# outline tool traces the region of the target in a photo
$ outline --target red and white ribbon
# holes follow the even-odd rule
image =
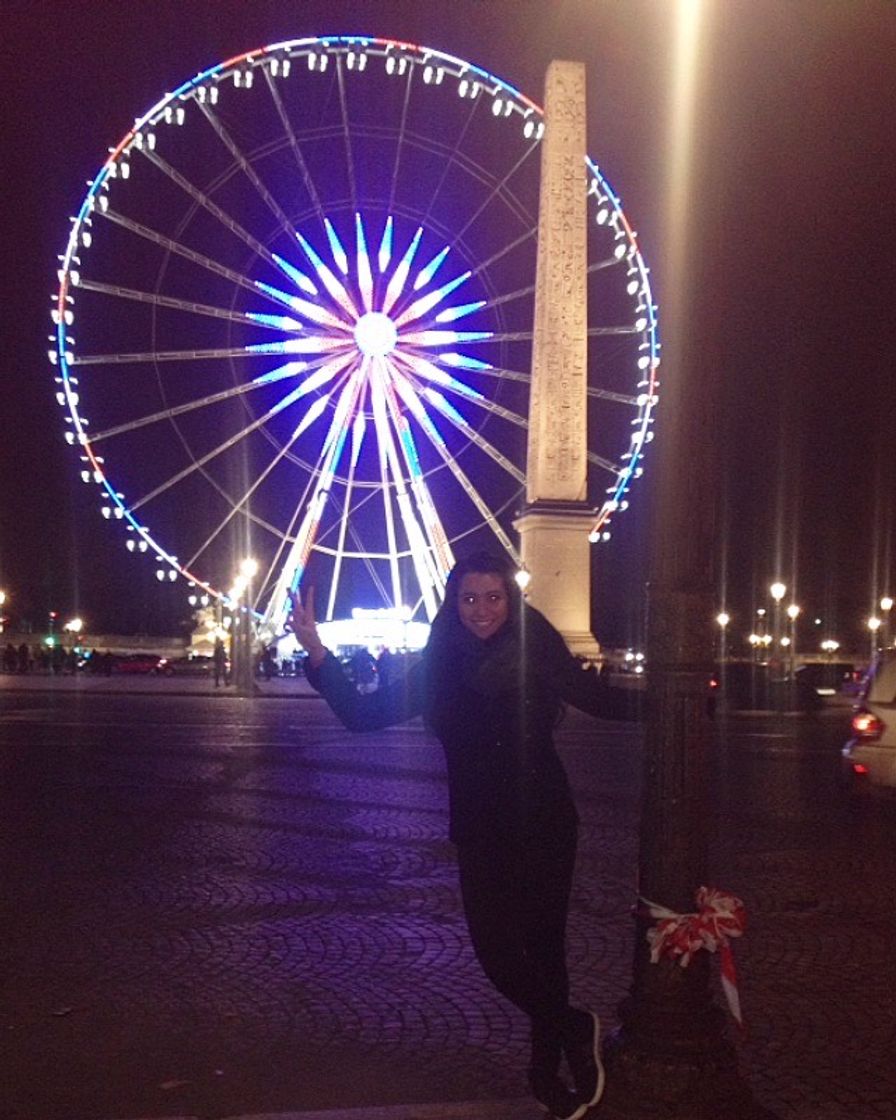
[[[701,949],[719,953],[722,987],[732,1016],[742,1029],[743,1025],[733,954],[728,940],[742,936],[746,923],[746,912],[742,901],[729,893],[714,888],[700,887],[696,895],[697,911],[690,913],[678,913],[644,898],[641,899],[655,924],[647,933],[652,963],[657,963],[661,956],[678,958],[681,966],[686,968],[695,952]]]

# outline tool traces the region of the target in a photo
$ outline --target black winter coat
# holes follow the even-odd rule
[[[383,728],[422,715],[442,744],[446,759],[450,807],[449,837],[456,843],[504,844],[531,839],[574,826],[577,819],[567,777],[553,741],[553,731],[565,703],[590,714],[615,717],[623,714],[612,692],[593,669],[586,669],[570,654],[560,634],[538,612],[526,606],[521,628],[509,623],[488,641],[464,634],[434,648],[432,643],[404,678],[371,693],[359,694],[332,653],[316,668],[306,663],[307,680],[321,693],[348,729],[359,732]]]

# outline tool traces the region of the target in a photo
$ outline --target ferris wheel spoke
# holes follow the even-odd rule
[[[157,423],[173,419],[178,416],[228,400],[236,398],[275,380],[296,376],[307,368],[305,362],[292,362],[276,371],[272,371],[261,378],[176,406],[172,406],[109,428],[94,432],[90,438],[94,444]]]
[[[173,406],[93,433],[91,439],[95,443],[156,423],[171,419],[189,412],[240,396],[258,388],[305,373],[310,375],[304,381],[306,393],[319,387],[330,379],[354,358],[350,355],[339,359],[326,361],[318,360],[312,362],[296,361],[289,362],[245,383],[177,406]]]
[[[291,222],[277,201],[260,178],[251,163],[242,151],[218,115],[207,102],[200,102],[200,108],[213,129],[230,153],[240,169],[255,189],[259,196],[277,220],[282,230],[290,238],[294,231]]]
[[[625,258],[625,254],[619,257],[614,255],[591,263],[586,267],[586,274],[590,275],[609,268],[620,265]]]
[[[593,386],[589,386],[586,391],[588,397],[593,398],[602,399],[630,406],[638,406],[640,402],[638,398],[631,395],[618,393]]]
[[[503,177],[493,185],[491,192],[487,194],[482,202],[469,218],[464,226],[457,232],[456,239],[461,241],[467,232],[487,209],[499,198],[507,201],[508,197],[513,198],[512,194],[507,188],[509,183],[538,148],[537,142],[528,147],[517,161]]]
[[[171,310],[175,310],[246,325],[256,325],[257,321],[246,313],[155,293],[107,284],[82,277],[79,286],[81,290],[87,290],[117,298],[125,299]],[[283,329],[275,324],[267,324],[261,323],[262,327],[268,325],[272,329]]]
[[[518,299],[528,299],[533,297],[535,292],[535,285],[533,284],[526,287],[498,296],[493,297],[490,301],[492,307],[498,306],[512,302]]]
[[[396,153],[392,171],[388,201],[387,213],[393,213],[399,176],[401,157],[405,142],[405,136],[411,88],[416,67],[408,66],[401,115],[396,141]]]
[[[535,241],[538,231],[537,226],[531,226],[516,238],[510,241],[490,257],[481,261],[475,270],[476,274],[485,273],[503,258],[523,245],[528,241]],[[535,285],[533,284],[515,293],[511,293],[490,301],[493,305],[500,302],[506,302],[511,299],[532,295],[535,290]]]
[[[336,61],[336,73],[339,98],[345,156],[350,195],[351,208],[352,212],[357,212],[358,208],[356,179],[351,139],[351,134],[345,88],[345,77],[341,55]]]
[[[417,299],[403,310],[394,320],[395,327],[399,328],[422,318],[449,294],[467,281],[472,275],[471,271],[467,270],[438,288]],[[484,305],[485,301],[478,301],[474,303],[454,308],[446,309],[435,318],[437,322],[445,321],[444,316],[458,318],[467,313],[471,313]]]
[[[335,408],[327,436],[323,443],[319,468],[315,477],[313,492],[304,514],[300,528],[290,549],[269,603],[266,620],[272,621],[279,627],[286,615],[289,589],[296,589],[299,585],[312,549],[338,464],[344,448],[349,418],[356,407],[362,390],[367,364],[366,359],[355,368],[340,396]]]
[[[255,253],[257,257],[271,264],[275,263],[272,252],[241,226],[239,222],[213,201],[207,193],[195,185],[162,157],[157,150],[145,147],[141,149],[143,155],[155,165],[158,169],[202,207],[223,226],[233,234]]]
[[[200,267],[256,295],[258,289],[255,283],[242,274],[227,267],[173,239],[110,208],[103,212],[103,217],[140,237],[157,245],[161,248],[183,258]]]
[[[451,149],[446,153],[440,178],[435,188],[430,195],[427,208],[424,214],[424,223],[429,220],[446,181],[450,168],[458,163],[464,141],[483,98],[475,97],[471,100],[470,110]]]
[[[258,489],[289,452],[301,434],[300,427],[297,427],[292,434],[276,452],[269,463],[257,476],[242,496],[233,501],[228,512],[187,562],[186,567],[191,568],[235,516],[246,508],[251,498]],[[270,579],[270,571],[266,578]]]
[[[374,424],[376,428],[380,478],[392,590],[391,600],[394,606],[399,600],[400,586],[397,558],[397,544],[390,473],[396,485],[396,497],[407,532],[408,526],[406,492],[402,475],[398,467],[396,450],[386,419],[385,404],[381,378],[376,377],[371,387],[371,402],[373,409]]]
[[[426,386],[422,391],[422,396],[458,430],[483,451],[521,485],[525,483],[525,473],[502,452],[478,433],[464,416],[436,389]]]
[[[286,111],[279,91],[269,70],[265,67],[264,75],[277,113],[304,185],[322,226],[324,221],[324,208],[301,150],[300,145],[291,121]]]
[[[131,510],[135,511],[179,483],[246,438],[283,410],[305,395],[308,390],[303,386],[299,386],[250,423],[182,470],[178,472],[130,506]]]
[[[398,445],[401,450],[410,484],[421,518],[429,547],[420,556],[428,552],[435,559],[435,572],[443,583],[453,563],[453,557],[448,539],[425,481],[413,433],[396,397],[396,380],[401,377],[400,369],[393,363],[384,360],[382,367],[384,378],[384,395],[393,426],[398,435]],[[409,535],[412,547],[412,556],[416,564],[418,558],[415,537],[423,544],[415,518],[408,517],[413,526],[413,536]],[[424,579],[420,579],[429,609],[431,588]]]
[[[328,621],[334,617],[336,599],[344,558],[346,538],[349,528],[351,504],[356,468],[356,456],[352,455],[350,459],[349,469],[345,487],[345,497],[339,518],[332,579],[331,580],[325,617]]]
[[[634,324],[629,325],[605,326],[597,326],[586,329],[588,337],[612,336],[633,335],[641,334],[643,329]]]
[[[151,363],[269,356],[278,353],[312,353],[336,348],[333,340],[301,339],[289,343],[261,344],[254,346],[166,351],[159,350],[133,353],[85,354],[74,354],[69,364],[75,366],[136,364],[146,362]]]
[[[477,390],[449,374],[440,367],[416,355],[403,354],[400,359],[412,369],[420,378],[436,384],[487,411],[492,415],[500,417],[522,428],[528,428],[528,419],[524,416],[500,405]]]
[[[491,509],[455,458],[449,452],[443,436],[423,405],[414,387],[399,367],[392,365],[395,387],[406,407],[427,437],[430,443],[476,508],[485,523],[489,524],[502,545],[511,556],[518,562],[518,552]]]
[[[609,460],[601,456],[594,452],[587,452],[587,458],[589,462],[607,472],[618,476],[620,469],[620,465]]]
[[[489,378],[527,384],[531,381],[531,374],[519,371],[515,371],[500,367],[496,367],[484,362],[478,362],[469,365],[470,359],[463,355],[441,354],[440,359],[442,364],[472,370],[477,374]]]

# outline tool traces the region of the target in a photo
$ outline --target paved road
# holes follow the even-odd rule
[[[0,849],[4,878],[0,1005],[1,1114],[10,1120],[77,1120],[327,1111],[378,1106],[377,1116],[410,1116],[403,1103],[432,1102],[413,1116],[531,1120],[541,1114],[525,1098],[526,1024],[483,982],[466,944],[446,831],[446,795],[441,755],[416,725],[358,738],[343,732],[320,701],[309,697],[240,699],[193,685],[125,694],[126,682],[96,692],[55,680],[24,691],[0,677],[0,762],[3,798]],[[731,719],[721,730],[713,875],[747,902],[751,928],[736,948],[750,1037],[740,1045],[743,1072],[759,1099],[785,1120],[896,1119],[892,945],[896,931],[896,813],[889,803],[848,812],[835,783],[844,716],[836,712],[809,719]],[[640,747],[638,729],[570,717],[560,737],[584,821],[569,940],[575,992],[611,1022],[629,983]]]

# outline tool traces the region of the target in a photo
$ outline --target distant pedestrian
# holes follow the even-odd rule
[[[277,676],[278,668],[276,659],[273,647],[265,647],[262,653],[260,663],[260,668],[261,674],[266,681],[270,681],[273,677]]]
[[[213,650],[213,659],[215,687],[217,688],[226,683],[227,659],[226,650],[222,638],[216,638]]]
[[[19,646],[17,658],[18,664],[18,672],[22,674],[29,673],[31,666],[30,652],[27,643],[23,641]]]
[[[16,648],[12,642],[7,642],[3,652],[3,666],[4,672],[11,673],[16,672],[18,664],[18,657]]]
[[[390,684],[393,679],[396,660],[396,655],[387,647],[383,647],[377,658],[377,667],[378,687],[383,688]]]
[[[307,653],[306,676],[351,731],[375,730],[421,715],[442,744],[446,758],[450,805],[450,838],[456,843],[462,900],[473,947],[486,974],[499,991],[529,1016],[533,1033],[529,1080],[533,1093],[557,1120],[576,1120],[601,1098],[604,1081],[597,1015],[571,1005],[564,941],[577,841],[577,817],[567,777],[553,742],[553,730],[565,702],[596,715],[618,716],[629,699],[623,692],[615,702],[605,681],[576,662],[557,631],[541,614],[523,602],[510,565],[501,558],[481,553],[458,563],[448,577],[444,602],[434,621],[424,654],[402,679],[371,693],[358,693],[336,658],[322,644],[315,624],[312,587],[304,604],[294,601],[292,629]],[[573,1082],[571,1089],[560,1073],[563,1059]]]

